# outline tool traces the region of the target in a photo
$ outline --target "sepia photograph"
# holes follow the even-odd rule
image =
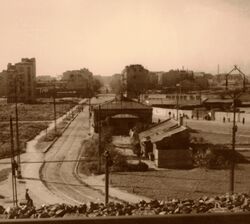
[[[81,223],[112,224],[152,224],[199,224],[246,224],[250,223],[250,0],[12,0],[0,0],[0,130],[0,223],[32,223],[77,224]]]

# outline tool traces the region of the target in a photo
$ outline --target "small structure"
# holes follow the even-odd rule
[[[113,131],[114,135],[128,135],[130,129],[134,127],[139,125],[145,128],[149,126],[152,122],[152,107],[143,104],[132,100],[123,96],[116,98],[112,100],[99,105],[96,105],[93,110],[94,110],[94,126],[95,132],[98,132],[98,125],[103,121],[107,121],[109,125],[113,127]]]
[[[192,160],[191,153],[189,149],[189,132],[187,128],[178,124],[178,122],[172,119],[168,119],[152,127],[145,131],[139,133],[140,141],[143,142],[149,135],[154,147],[153,152],[154,154],[156,166],[160,168],[177,168],[192,167]]]

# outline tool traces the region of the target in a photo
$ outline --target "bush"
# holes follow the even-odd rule
[[[147,164],[143,162],[140,162],[136,164],[129,164],[128,167],[128,171],[140,172],[144,172],[148,170],[148,168],[149,168]]]
[[[231,162],[235,159],[236,155],[231,151],[228,149],[224,147],[218,146],[208,146],[208,148],[204,148],[196,149],[194,151],[193,157],[194,163],[196,167],[204,167],[210,169],[228,169],[230,166]]]
[[[116,172],[120,172],[127,171],[128,169],[128,163],[126,157],[123,155],[114,150],[112,150],[110,154],[111,154],[111,157],[113,161],[112,171]]]

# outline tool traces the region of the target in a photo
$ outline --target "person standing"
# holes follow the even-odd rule
[[[33,206],[33,201],[30,196],[28,192],[29,191],[28,187],[26,190],[25,197],[27,204],[28,207],[33,207],[34,205]]]

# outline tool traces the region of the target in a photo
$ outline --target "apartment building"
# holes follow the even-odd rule
[[[13,64],[9,63],[7,67],[7,103],[11,103],[16,101],[24,103],[31,103],[35,102],[36,98],[35,92],[36,78],[36,62],[35,58],[22,58],[20,62]]]

